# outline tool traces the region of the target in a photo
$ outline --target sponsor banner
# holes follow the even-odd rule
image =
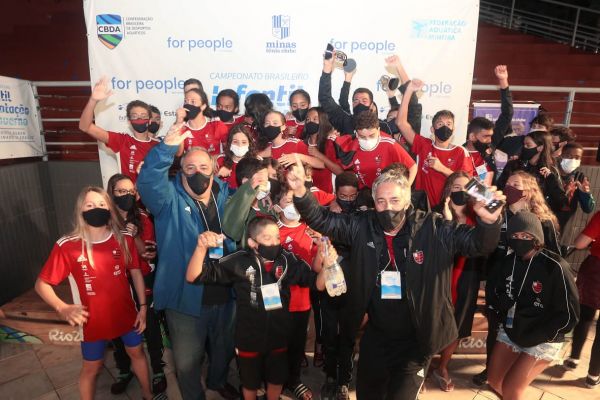
[[[17,79],[0,76],[0,159],[31,157],[42,157],[44,153],[43,136],[42,138],[36,99],[35,99],[31,82]]]
[[[322,55],[328,42],[355,60],[358,66],[350,88],[366,87],[373,91],[380,115],[384,118],[389,108],[387,96],[378,84],[381,75],[395,72],[386,69],[384,58],[394,54],[399,55],[410,77],[418,77],[426,82],[420,101],[423,105],[423,132],[428,135],[432,116],[440,109],[450,109],[456,116],[456,143],[464,142],[468,116],[477,30],[479,1],[475,0],[434,0],[426,1],[409,0],[398,3],[376,0],[357,12],[354,5],[308,0],[299,8],[296,3],[264,0],[259,8],[253,3],[236,0],[227,3],[207,2],[140,0],[84,0],[87,31],[91,81],[95,82],[105,75],[114,94],[96,109],[96,122],[107,130],[129,132],[123,107],[131,100],[140,99],[157,106],[161,111],[164,122],[159,135],[164,135],[175,118],[175,111],[183,102],[183,82],[190,77],[201,80],[213,108],[218,92],[224,89],[234,89],[239,95],[242,106],[247,96],[258,91],[266,93],[279,111],[288,112],[290,92],[301,87],[311,94],[311,105],[317,106],[318,83],[322,68]],[[106,149],[100,152],[104,178],[117,171],[116,158]],[[340,69],[332,74],[333,96],[336,100],[345,76]]]
[[[530,121],[537,115],[540,104],[530,103],[525,104],[513,104],[514,112],[512,122],[512,128],[514,133],[518,135],[525,135],[531,130],[530,125]],[[497,120],[501,112],[501,103],[480,103],[473,103],[473,117],[484,117],[494,122]]]

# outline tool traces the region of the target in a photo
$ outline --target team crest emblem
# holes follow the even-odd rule
[[[276,279],[278,279],[282,276],[283,272],[283,267],[281,266],[277,266],[275,269],[275,275]]]
[[[534,281],[532,284],[532,289],[534,293],[538,294],[542,292],[542,283],[539,281]]]
[[[413,253],[413,257],[414,261],[418,264],[423,264],[424,260],[424,256],[423,251],[419,250],[414,252]]]
[[[101,43],[111,50],[118,46],[118,45],[123,39],[124,28],[121,15],[112,14],[100,14],[96,15],[97,33],[99,39]]]
[[[118,249],[113,249],[112,253],[114,258],[119,259],[121,256],[121,250],[117,248]]]

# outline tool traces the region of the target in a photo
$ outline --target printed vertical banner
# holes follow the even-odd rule
[[[526,135],[531,130],[530,123],[533,118],[538,114],[540,104],[530,103],[525,104],[513,104],[514,112],[512,122],[512,128],[514,133],[518,135]],[[473,117],[484,117],[494,122],[497,120],[501,112],[501,104],[499,103],[475,102],[477,103],[473,103]]]
[[[239,95],[242,114],[245,99],[250,94],[260,92],[267,94],[277,109],[285,113],[290,110],[289,94],[302,87],[311,95],[311,106],[318,106],[318,85],[321,74],[324,49],[329,43],[357,62],[357,68],[351,84],[351,93],[362,86],[373,91],[380,118],[385,117],[390,107],[386,93],[378,82],[382,75],[395,75],[395,70],[386,67],[385,58],[396,53],[400,58],[410,78],[421,78],[425,83],[420,101],[423,106],[422,132],[429,137],[432,117],[438,110],[447,109],[455,113],[456,143],[464,143],[472,81],[479,10],[479,0],[407,0],[400,2],[375,0],[359,10],[357,5],[307,0],[300,7],[294,2],[263,0],[258,8],[252,1],[232,0],[227,3],[147,0],[83,0],[87,31],[91,84],[106,75],[113,95],[96,108],[96,123],[107,131],[130,132],[125,113],[127,103],[138,98],[158,107],[164,121],[158,136],[164,135],[175,119],[175,110],[183,104],[183,82],[189,78],[199,78],[213,108],[218,94],[222,89],[232,89]],[[102,146],[100,156],[103,178],[105,182],[111,174],[118,171],[116,156]],[[338,99],[345,72],[337,69],[332,74],[333,98]],[[185,16],[197,16],[195,22],[186,22]],[[356,30],[357,23],[370,27],[366,30]]]
[[[31,157],[42,157],[44,153],[44,147],[41,132],[36,100],[35,99],[31,82],[7,77],[0,76],[0,159]]]

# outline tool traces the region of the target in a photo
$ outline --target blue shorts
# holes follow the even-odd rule
[[[96,361],[104,359],[104,355],[107,342],[107,340],[97,340],[99,341],[87,342],[81,342],[81,347],[83,359],[87,361]],[[125,334],[120,337],[126,347],[136,347],[142,343],[142,336],[135,331],[136,330],[132,330]]]
[[[550,342],[542,343],[536,346],[530,347],[523,347],[518,345],[511,340],[506,333],[502,325],[500,326],[497,337],[497,341],[501,342],[511,348],[514,353],[524,353],[538,360],[543,360],[551,362],[557,359],[564,343],[562,342]]]

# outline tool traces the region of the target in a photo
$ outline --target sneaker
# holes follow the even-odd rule
[[[120,372],[117,377],[117,381],[111,385],[111,393],[115,395],[123,393],[126,389],[129,383],[133,379],[134,375],[130,370],[126,372]]]
[[[336,392],[336,383],[334,378],[328,377],[325,384],[322,386],[321,391],[321,400],[335,400]]]
[[[578,360],[571,358],[567,358],[563,363],[563,368],[567,369],[568,370],[573,370],[577,368],[578,364]]]
[[[221,388],[216,390],[220,395],[222,397],[227,400],[235,400],[240,398],[240,393],[231,384],[227,383]]]
[[[349,390],[347,385],[341,385],[337,387],[336,400],[349,400]]]
[[[152,399],[153,400],[168,400],[168,395],[167,397],[166,393],[158,393],[160,394],[156,394]]]
[[[152,392],[155,394],[163,393],[166,391],[167,387],[167,382],[165,374],[163,372],[154,374],[152,381]]]
[[[486,384],[487,382],[487,369],[484,369],[482,372],[473,376],[472,381],[476,386],[482,386]]]
[[[599,386],[600,386],[600,376],[593,378],[589,375],[587,375],[585,383],[587,388],[593,389]]]

